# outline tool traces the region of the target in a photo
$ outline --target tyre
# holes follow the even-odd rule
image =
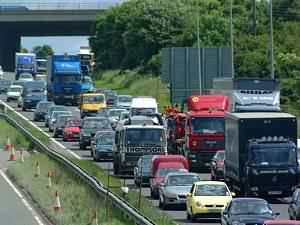
[[[160,207],[161,209],[165,210],[169,207],[168,206],[165,201],[165,198],[162,197],[159,197],[159,202],[161,206]],[[162,198],[162,200],[160,199]]]
[[[11,101],[7,98],[6,101],[7,102]]]
[[[79,146],[80,144],[80,149],[85,150],[86,148],[86,146],[84,144],[80,143]]]
[[[191,209],[190,219],[192,222],[196,222],[197,219],[196,218],[193,214],[192,207]]]
[[[22,111],[24,111],[25,113],[26,109],[25,107],[24,107],[22,107]]]
[[[54,131],[53,136],[55,138],[57,138],[58,137],[57,132]]]

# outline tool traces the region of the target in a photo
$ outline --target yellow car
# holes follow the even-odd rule
[[[100,110],[107,107],[105,97],[105,95],[101,93],[84,93],[86,94],[81,94],[79,107],[80,111],[81,117],[82,118],[87,115],[90,115],[95,114]]]
[[[216,181],[201,181],[194,183],[191,189],[190,193],[187,194],[186,208],[187,210],[187,219],[193,221],[199,218],[220,218],[221,214],[223,210],[232,199],[235,194],[230,192],[229,188],[227,186],[224,182]]]

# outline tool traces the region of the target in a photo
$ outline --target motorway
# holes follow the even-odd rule
[[[93,161],[90,155],[90,150],[80,150],[78,142],[63,142],[61,138],[56,138],[60,143],[80,157],[81,159],[86,160]],[[274,200],[268,200],[272,205],[274,212],[279,212],[280,214],[279,218],[284,219],[288,219],[288,203],[289,199],[276,199]],[[185,224],[183,225],[193,224],[186,220],[186,214],[185,210],[181,208],[179,208],[172,210],[165,210],[165,212],[175,219],[179,224]],[[32,121],[33,117],[33,111],[22,112],[20,108],[17,108],[16,103],[9,102],[9,105],[14,108],[23,115]],[[113,169],[112,163],[105,163],[95,162],[98,166],[104,169],[109,170]],[[213,220],[199,220],[197,224],[209,224],[213,225],[216,224],[220,224],[219,221]],[[143,188],[142,194],[147,198],[150,199],[150,193],[149,188]],[[48,129],[45,128],[43,122],[34,122],[35,124],[47,133],[48,133]],[[132,179],[126,179],[126,183],[130,188],[134,188],[133,181]],[[79,116],[79,110],[74,107],[69,107],[73,114]],[[201,178],[205,180],[210,178],[210,174],[200,174]],[[152,204],[158,208],[158,201],[155,200],[151,200]],[[0,99],[5,101],[5,96],[1,94]],[[11,74],[4,77],[7,79],[11,79]]]

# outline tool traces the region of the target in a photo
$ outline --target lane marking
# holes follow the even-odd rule
[[[1,103],[2,104],[3,104],[8,108],[13,111],[22,118],[28,122],[37,129],[42,132],[48,137],[50,138],[50,140],[59,146],[73,156],[77,159],[82,159],[79,155],[68,149],[63,145],[55,139],[53,138],[47,133],[26,117],[24,116],[13,108],[1,100],[0,99]]]
[[[0,174],[8,184],[21,200],[22,202],[28,210],[29,210],[33,217],[39,225],[45,225],[39,217],[36,211],[31,207],[27,201],[19,191],[16,186],[12,183],[5,173],[1,170],[0,169]]]

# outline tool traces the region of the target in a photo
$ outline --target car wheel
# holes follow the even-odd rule
[[[56,132],[54,130],[53,137],[55,138],[59,137],[58,136]]]
[[[154,198],[154,193],[151,187],[150,190],[150,195],[153,200]]]
[[[162,196],[159,196],[159,208],[163,209],[163,207]]]
[[[95,157],[94,156],[93,150],[90,151],[91,155],[90,153],[91,157]]]
[[[192,222],[196,222],[196,217],[197,216],[193,215],[192,206],[191,209],[190,219]]]
[[[24,107],[22,107],[22,111],[24,111],[25,113],[26,109],[25,107]]]
[[[8,102],[11,100],[7,99],[5,100]]]
[[[80,149],[85,150],[86,148],[86,146],[84,144],[80,143]]]

